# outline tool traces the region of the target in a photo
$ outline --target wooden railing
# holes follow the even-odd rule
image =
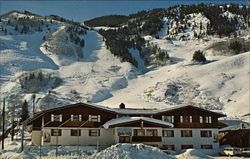
[[[201,123],[197,122],[187,123],[183,123],[177,122],[179,123],[175,123],[174,126],[178,128],[218,128],[218,124],[216,123]]]

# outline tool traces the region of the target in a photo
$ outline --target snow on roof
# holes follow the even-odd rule
[[[219,119],[219,123],[220,122],[227,125],[228,126],[238,125],[242,123],[244,123],[244,124],[248,122],[245,122],[241,119],[230,119],[224,118],[226,119]]]
[[[87,103],[88,105],[102,109],[103,109],[117,113],[122,114],[148,114],[153,115],[159,113],[173,110],[189,106],[192,106],[187,104],[182,104],[166,108],[162,109],[131,109],[127,108],[123,109],[107,107],[91,103]],[[207,111],[208,111],[219,114],[224,115],[226,114],[223,113],[218,111],[212,110],[208,110],[198,107],[193,106],[193,107]]]
[[[117,118],[110,120],[103,125],[104,128],[107,129],[112,125],[116,125],[117,124],[129,122],[134,121],[141,120],[150,122],[157,123],[159,124],[168,126],[173,127],[173,124],[168,122],[152,118],[144,117],[119,117],[121,118]]]
[[[237,125],[232,125],[218,130],[221,132],[224,131],[229,131],[243,129],[250,129],[250,125],[245,123],[244,123]],[[245,128],[242,128],[243,127]]]
[[[121,114],[154,114],[158,113],[172,110],[188,106],[189,105],[184,104],[171,107],[162,109],[134,109],[124,108],[126,109],[112,108],[103,106],[91,103],[87,103],[88,105],[103,109],[107,109],[106,110],[115,112]]]
[[[224,115],[225,115],[227,114],[221,111],[223,110],[210,110],[210,111]]]
[[[157,110],[156,113],[160,113],[163,112],[177,109],[182,108],[187,106],[191,106],[186,104],[181,104],[179,105],[170,107],[162,109]]]

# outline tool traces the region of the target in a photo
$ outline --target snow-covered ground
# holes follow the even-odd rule
[[[131,64],[127,63],[121,63],[120,60],[115,57],[106,49],[103,41],[101,36],[94,31],[88,31],[88,32],[85,38],[86,42],[84,49],[84,57],[85,57],[83,61],[75,62],[70,65],[60,67],[59,72],[61,78],[64,79],[64,85],[53,90],[67,96],[71,94],[70,91],[74,90],[84,97],[81,101],[84,102],[89,101],[94,102],[98,102],[106,99],[112,96],[109,91],[117,90],[123,88],[127,86],[127,81],[132,78],[136,76],[136,71]]]
[[[41,158],[48,159],[54,159],[58,158],[63,159],[74,159],[78,158],[89,159],[136,159],[140,158],[147,159],[156,159],[154,158],[161,159],[202,159],[206,158],[221,159],[231,158],[233,157],[223,157],[218,155],[220,149],[207,150],[201,149],[188,149],[183,151],[179,154],[173,151],[170,152],[170,154],[167,154],[158,148],[142,144],[117,144],[110,147],[83,146],[58,146],[58,153],[56,158],[56,146],[44,146],[40,147],[35,145],[31,145],[30,137],[28,133],[25,133],[24,151],[21,153],[21,147],[20,133],[17,138],[16,136],[14,141],[11,141],[10,137],[5,140],[5,149],[0,151],[0,159],[30,159]],[[235,157],[232,158],[240,158],[242,157]]]
[[[42,91],[36,93],[37,99],[37,105],[41,110],[78,102],[90,102],[112,107],[118,107],[121,102],[125,103],[126,107],[143,108],[164,108],[184,103],[196,105],[202,107],[224,111],[229,116],[240,116],[249,113],[249,68],[250,52],[243,53],[239,55],[231,56],[213,56],[210,49],[205,49],[215,42],[225,40],[225,38],[208,37],[200,40],[194,39],[185,41],[165,39],[170,19],[164,18],[165,24],[163,29],[159,32],[160,38],[157,39],[151,36],[144,36],[145,40],[156,45],[163,50],[168,52],[170,58],[173,63],[158,67],[155,66],[146,68],[137,50],[130,49],[129,51],[139,64],[139,68],[136,68],[129,63],[121,61],[106,49],[103,37],[94,30],[87,31],[87,35],[81,35],[85,42],[84,47],[80,49],[66,39],[70,35],[65,29],[70,24],[54,21],[49,22],[48,26],[44,28],[40,32],[36,31],[26,34],[21,34],[15,31],[13,26],[5,26],[12,35],[4,35],[3,31],[0,34],[0,63],[1,75],[0,79],[1,89],[1,94],[7,97],[16,93],[22,100],[26,99],[31,107],[32,99],[32,92],[26,92],[21,88],[19,78],[22,74],[33,72],[30,70],[39,69],[48,74],[51,74],[59,78],[62,82],[54,88],[50,82],[40,90]],[[190,14],[188,23],[202,23],[202,29],[206,30],[205,27],[209,22],[202,14]],[[203,50],[208,62],[205,64],[198,64],[191,61],[193,54],[197,50]],[[57,51],[45,50],[45,43],[52,47],[72,50],[67,52],[74,57],[62,57]],[[83,53],[80,59],[75,55]],[[19,14],[13,14],[13,16],[19,16]],[[185,31],[190,33],[190,29]],[[244,37],[248,38],[249,34]]]
[[[248,52],[234,56],[209,56],[205,57],[210,61],[206,64],[195,64],[191,61],[194,50],[202,49],[214,41],[207,42],[201,41],[174,41],[170,43],[168,40],[151,38],[147,37],[151,42],[158,45],[162,49],[167,50],[171,58],[177,62],[176,64],[156,68],[142,75],[135,79],[129,81],[126,88],[112,92],[113,96],[98,104],[107,105],[105,106],[111,105],[117,107],[121,102],[125,103],[127,107],[132,107],[163,108],[182,103],[188,103],[207,108],[221,110],[230,116],[240,116],[246,114],[249,110],[249,90],[248,86],[249,80],[249,66],[250,52]],[[127,98],[119,98],[125,96]]]

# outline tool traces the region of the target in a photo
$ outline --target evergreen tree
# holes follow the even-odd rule
[[[205,56],[203,55],[203,51],[197,50],[199,51],[195,51],[193,55],[193,61],[201,62],[205,62],[206,60]]]
[[[16,31],[20,30],[18,29],[18,25],[15,25],[15,31]]]
[[[75,40],[75,44],[79,44],[80,42],[80,38],[78,36]]]
[[[84,47],[85,43],[84,39],[83,38],[80,42],[80,46],[83,47]]]
[[[28,105],[27,101],[25,100],[22,106],[21,115],[21,121],[20,119],[21,122],[24,121],[29,118],[29,114]]]
[[[38,78],[41,82],[43,80],[43,76],[42,72],[39,72],[38,74]]]

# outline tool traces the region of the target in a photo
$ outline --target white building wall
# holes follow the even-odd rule
[[[89,136],[89,132],[90,128],[81,128],[81,136],[77,137],[78,136],[71,136],[71,129],[75,129],[73,128],[61,128],[62,132],[61,136],[58,136],[58,145],[78,145],[78,138],[79,140],[79,144],[83,146],[96,146],[97,144],[97,143],[101,146],[109,146],[115,143],[114,134],[114,129],[109,129],[99,128],[100,130],[100,136]],[[46,133],[50,134],[50,142],[44,142],[44,145],[56,145],[57,141],[57,136],[51,136],[51,129],[58,129],[56,128],[45,128],[43,132]],[[95,129],[97,128],[92,128]]]
[[[174,145],[175,147],[175,151],[180,152],[181,150],[181,145],[193,145],[193,148],[197,149],[201,149],[201,145],[212,145],[213,149],[215,149],[219,147],[219,143],[215,143],[214,140],[214,135],[218,135],[218,130],[217,128],[211,129],[206,129],[204,128],[200,129],[178,128],[167,128],[163,129],[158,127],[151,127],[149,128],[145,127],[142,129],[157,129],[158,131],[158,136],[162,136],[162,130],[174,130],[174,137],[162,137],[162,142],[158,144],[160,147],[164,145]],[[95,128],[81,128],[81,136],[79,136],[79,144],[83,146],[90,146],[97,145],[98,142],[100,146],[110,146],[114,144],[119,143],[119,138],[117,130],[117,128],[110,128],[108,129],[100,128],[100,136],[89,136],[89,129],[97,129]],[[62,130],[62,136],[58,136],[58,145],[78,145],[78,137],[76,136],[71,136],[70,131],[70,130],[75,128],[61,128]],[[56,127],[54,128],[45,128],[44,127],[43,134],[47,133],[50,134],[50,142],[43,142],[43,145],[56,145],[56,136],[51,136],[51,129],[57,129]],[[32,142],[38,145],[40,144],[40,137],[41,131],[33,131],[32,134]],[[212,131],[212,137],[201,137],[200,135],[200,131],[203,130],[207,130]],[[181,130],[192,130],[192,137],[181,137]],[[141,129],[141,127],[133,127],[132,130],[132,136],[134,136],[134,129]],[[147,144],[156,144],[158,143],[144,143]]]
[[[41,133],[43,133],[39,130],[33,130],[32,133],[32,138],[31,136],[32,140],[32,143],[36,145],[40,146],[42,140],[41,137]]]
[[[197,149],[201,149],[201,145],[212,145],[213,150],[214,149],[219,147],[219,143],[215,143],[214,140],[214,135],[217,135],[218,133],[218,129],[197,129],[179,128],[168,128],[164,130],[174,130],[174,137],[162,137],[162,145],[175,145],[175,151],[179,152],[183,149],[181,149],[181,145],[193,145],[193,148]],[[181,130],[192,130],[192,137],[181,137]],[[200,132],[202,130],[207,130],[212,131],[212,137],[201,137]]]

